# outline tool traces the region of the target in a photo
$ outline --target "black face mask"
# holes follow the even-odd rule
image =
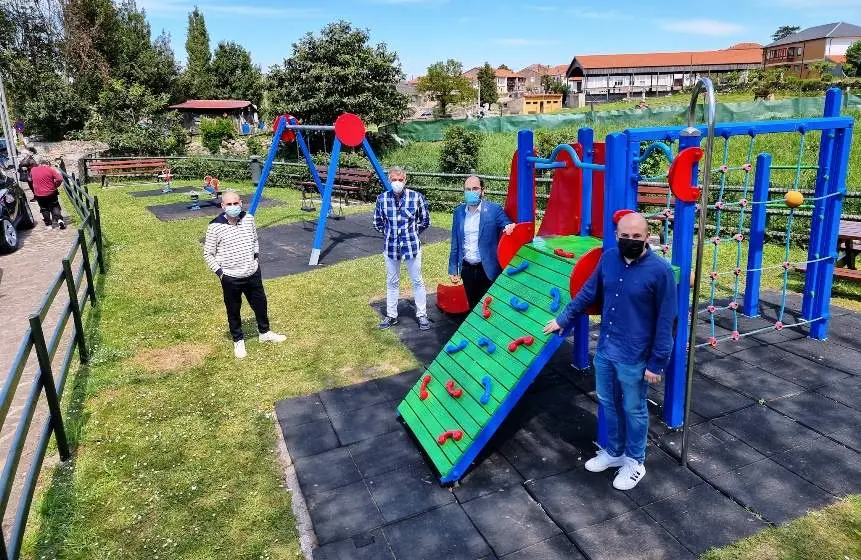
[[[640,257],[643,252],[645,244],[645,240],[638,240],[627,238],[617,238],[617,244],[622,255],[628,259],[634,260]]]

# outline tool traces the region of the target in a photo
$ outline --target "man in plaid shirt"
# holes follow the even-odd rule
[[[397,305],[399,297],[401,260],[405,263],[411,279],[416,309],[416,315],[421,331],[431,328],[426,313],[426,288],[421,273],[421,246],[419,235],[429,227],[429,213],[425,197],[418,192],[405,188],[406,174],[402,168],[394,167],[388,172],[392,190],[381,193],[377,198],[374,216],[374,228],[384,234],[384,254],[386,262],[387,297],[387,316],[379,323],[379,328],[386,329],[398,323],[398,314]]]

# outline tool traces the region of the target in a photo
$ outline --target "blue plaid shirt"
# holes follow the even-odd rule
[[[389,191],[380,194],[377,198],[374,216],[374,228],[384,234],[384,254],[388,257],[394,259],[411,259],[417,257],[420,249],[419,235],[429,227],[430,221],[426,199],[422,194],[409,189],[405,189],[400,197],[395,196],[393,192]]]

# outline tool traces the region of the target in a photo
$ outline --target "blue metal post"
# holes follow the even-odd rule
[[[762,153],[757,156],[750,216],[749,246],[744,298],[741,312],[748,317],[755,317],[759,315],[759,302],[762,259],[767,220],[767,208],[765,203],[768,199],[772,156],[766,153]]]
[[[695,204],[676,199],[674,206],[672,264],[680,268],[680,279],[677,292],[678,312],[673,352],[666,376],[663,412],[663,420],[670,428],[678,428],[683,424],[686,381],[686,361],[689,331],[691,287],[690,279],[693,260],[694,230],[697,218]],[[681,136],[679,142],[679,151],[692,146],[699,146],[701,136]],[[694,165],[691,179],[693,185],[698,179],[698,165]]]
[[[818,263],[820,265],[815,290],[812,319],[820,319],[811,324],[810,337],[815,339],[824,340],[827,336],[830,302],[834,268],[837,255],[836,245],[838,237],[843,196],[846,192],[846,184],[852,133],[852,127],[834,131],[834,141],[831,161],[828,169],[829,177],[826,194],[837,194],[824,200],[823,216],[823,226],[821,230],[819,253],[822,257],[831,257]],[[839,95],[836,102],[839,108]]]
[[[331,198],[335,177],[337,173],[338,164],[341,148],[341,143],[339,139],[335,138],[332,148],[330,161],[328,169],[327,178],[322,195],[322,202],[317,224],[315,234],[309,265],[314,266],[318,264],[325,233],[325,229],[327,218],[331,208]]]
[[[533,161],[529,158],[534,155],[533,131],[529,130],[520,130],[518,134],[517,185],[517,223],[534,222],[535,213],[534,202],[535,197],[534,188],[534,176],[535,170]]]
[[[580,236],[591,236],[592,200],[593,170],[587,167],[581,169],[582,176],[581,187],[581,225]],[[578,142],[581,146],[583,151],[582,163],[593,163],[594,158],[593,154],[594,148],[594,133],[591,128],[585,127],[578,130]]]
[[[248,213],[254,215],[262,197],[262,194],[269,175],[280,144],[280,138],[285,129],[286,119],[280,118],[273,135],[273,139],[266,158],[257,187],[248,208]]]
[[[613,214],[624,207],[624,199],[626,187],[627,171],[627,150],[628,142],[624,133],[610,133],[606,139],[606,159],[603,220],[603,247],[605,251],[616,246],[615,231],[615,225],[613,221]]]
[[[366,136],[362,141],[362,146],[375,171],[377,174],[381,184],[386,191],[391,191],[391,186],[387,175],[376,156]]]
[[[815,197],[819,198],[825,195],[829,190],[832,155],[834,144],[835,130],[823,130],[820,141],[817,176],[815,186]],[[819,284],[818,278],[822,271],[822,262],[810,262],[805,273],[805,283],[802,304],[802,319],[811,320],[817,317],[813,308],[821,306],[819,300],[820,295],[815,287]],[[829,248],[827,253],[820,253],[822,233],[827,227],[823,222],[825,215],[825,200],[816,200],[812,214],[811,234],[809,240],[808,261],[814,261],[822,256],[829,254],[833,247]],[[837,88],[831,88],[826,92],[824,112],[824,117],[836,117],[840,115],[842,91]]]

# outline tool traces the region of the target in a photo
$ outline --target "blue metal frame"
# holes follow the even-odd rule
[[[262,169],[258,184],[249,206],[248,213],[254,215],[260,202],[265,185],[272,168],[274,160],[280,144],[280,138],[284,131],[286,126],[285,119],[278,119],[277,125],[273,134],[273,140],[270,145],[268,153]]]
[[[309,265],[315,266],[319,263],[319,259],[325,234],[325,228],[329,213],[331,209],[331,196],[338,165],[341,148],[341,141],[336,137],[333,144],[326,182],[324,186],[320,212],[316,226],[311,255],[309,261]]]
[[[757,158],[755,172],[753,194],[751,206],[748,257],[745,290],[741,313],[749,317],[755,317],[759,315],[759,296],[760,290],[762,258],[767,219],[766,204],[770,182],[772,155],[765,153],[760,153]]]
[[[528,222],[534,222],[535,216],[534,201],[535,203],[534,180],[535,167],[534,162],[534,149],[533,134],[531,130],[520,130],[518,136],[517,181],[516,185],[517,213],[517,222],[521,223]]]

